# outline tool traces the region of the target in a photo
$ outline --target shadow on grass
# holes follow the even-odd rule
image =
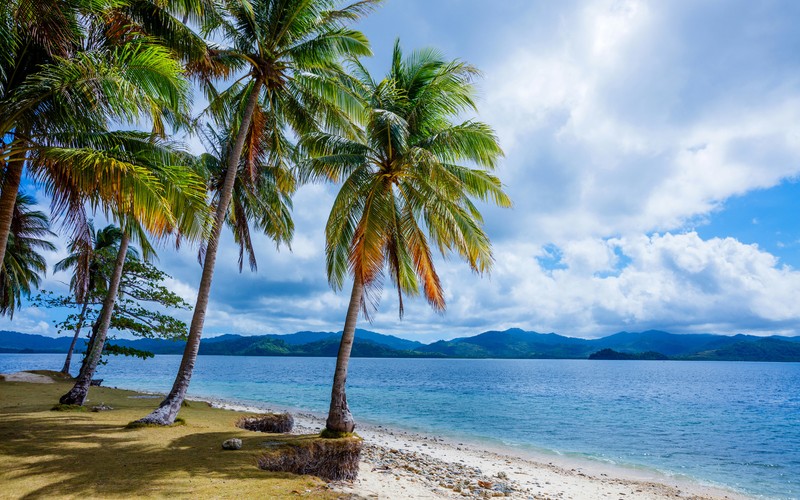
[[[283,497],[298,489],[317,488],[322,484],[317,480],[285,473],[271,473],[257,469],[256,458],[267,440],[280,440],[280,436],[264,435],[257,436],[232,426],[237,415],[207,408],[185,412],[189,426],[126,430],[123,425],[142,411],[142,403],[134,401],[126,408],[125,397],[111,392],[101,393],[109,400],[113,395],[115,411],[96,413],[50,412],[46,405],[59,389],[35,387],[44,396],[43,400],[20,405],[21,396],[3,391],[13,384],[0,383],[0,475],[4,484],[2,494],[17,498],[45,498],[55,496],[129,497],[138,496],[169,496],[171,491],[179,495],[247,497],[258,492],[261,497]],[[244,446],[242,451],[223,451],[220,443],[231,437],[243,438]]]

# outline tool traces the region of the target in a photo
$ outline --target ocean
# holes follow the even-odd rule
[[[348,382],[348,401],[356,420],[512,449],[518,453],[554,453],[691,478],[767,498],[800,498],[800,363],[544,360],[355,359],[351,360]],[[189,395],[270,404],[324,414],[327,410],[335,359],[329,358],[299,358],[200,356]],[[97,377],[104,379],[104,385],[151,391],[168,392],[181,357],[163,355],[147,360],[115,357],[99,369]],[[59,369],[64,359],[62,354],[0,354],[0,372],[34,369]]]

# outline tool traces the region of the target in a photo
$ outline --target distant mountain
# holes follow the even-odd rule
[[[448,341],[439,341],[416,349],[421,352],[444,355],[450,357],[475,358],[583,358],[587,357],[591,348],[586,345],[587,340],[561,336],[554,333],[543,334],[516,329],[512,329],[504,331],[488,331],[472,337],[459,338]]]
[[[274,334],[254,336],[225,335],[222,341],[218,337],[202,341],[199,352],[202,355],[270,355],[335,356],[342,333],[302,331],[291,334]],[[392,336],[358,329],[352,356],[363,357],[375,355],[381,357],[398,357],[404,354],[416,357],[422,355],[413,351],[425,344]]]
[[[662,353],[668,356],[684,356],[701,351],[717,349],[728,345],[747,340],[756,340],[762,337],[742,335],[728,336],[709,334],[676,334],[655,330],[651,330],[639,333],[629,332],[621,332],[599,339],[588,341],[592,346],[599,349],[608,348],[619,351],[628,352],[636,352],[653,351]]]
[[[32,334],[27,334],[11,331],[0,331],[0,348],[7,352],[19,352],[21,351],[43,353],[62,352],[66,353],[71,342],[71,338],[63,337],[55,338]]]
[[[594,353],[589,356],[589,360],[668,360],[669,358],[664,354],[652,351],[649,351],[641,353],[630,353],[620,352],[606,348]]]
[[[356,329],[355,335],[357,339],[371,342],[398,350],[413,350],[424,345],[420,342],[400,338],[395,336],[382,334],[366,330]],[[278,340],[282,340],[291,345],[297,345],[334,340],[337,342],[340,340],[342,332],[319,332],[304,331],[291,334],[273,334],[264,336]]]
[[[461,358],[528,358],[585,359],[598,352],[603,359],[641,359],[666,355],[671,359],[696,360],[800,361],[800,337],[759,337],[747,335],[726,336],[711,334],[676,334],[655,330],[640,332],[621,332],[599,339],[582,339],[550,333],[540,333],[518,329],[510,329],[503,331],[488,331],[477,335],[427,344],[364,330],[357,330],[352,353],[353,357],[438,357]],[[203,339],[198,352],[202,355],[298,356],[336,356],[341,332],[319,332],[303,331],[284,335],[275,334],[252,336],[229,334]],[[66,352],[71,339],[67,337],[54,338],[0,330],[0,352]],[[109,342],[117,345],[162,354],[182,354],[186,342],[151,339],[117,339]],[[77,351],[84,350],[86,340],[82,339]]]
[[[718,349],[700,352],[685,357],[689,360],[713,360],[736,361],[769,361],[800,362],[800,343],[796,341],[788,341],[777,338],[761,338],[757,340],[737,342]]]

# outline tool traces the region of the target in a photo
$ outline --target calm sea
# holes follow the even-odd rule
[[[544,360],[357,359],[352,359],[348,385],[348,401],[357,420],[516,448],[520,450],[544,450],[687,476],[771,498],[800,498],[800,363]],[[327,358],[293,358],[200,356],[190,392],[194,395],[268,403],[322,413],[326,412],[335,359]],[[179,356],[158,356],[146,361],[116,357],[98,371],[105,385],[168,392],[179,362]],[[45,368],[59,369],[64,355],[24,355],[0,354],[0,372]]]

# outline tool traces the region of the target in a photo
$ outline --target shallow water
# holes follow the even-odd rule
[[[347,398],[356,419],[449,436],[458,439],[487,440],[519,449],[546,449],[620,464],[653,468],[669,474],[679,474],[772,498],[800,498],[800,363],[775,363],[642,361],[383,359],[354,358],[351,362]],[[329,358],[295,358],[200,356],[190,391],[192,395],[271,403],[321,413],[326,412],[335,359]],[[97,372],[104,385],[165,392],[170,388],[180,357],[163,355],[149,360],[114,358]],[[60,369],[64,355],[34,354],[0,354],[0,372],[47,368]]]

